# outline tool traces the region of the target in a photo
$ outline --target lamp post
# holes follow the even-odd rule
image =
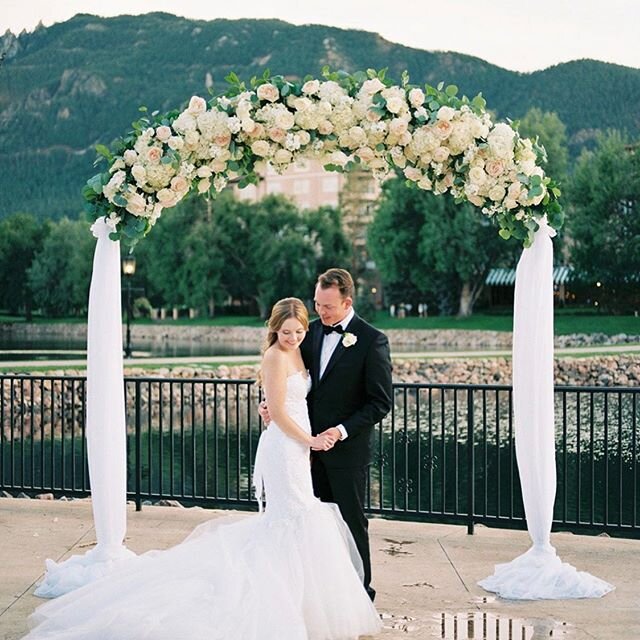
[[[132,304],[131,295],[132,291],[131,284],[131,277],[135,274],[136,266],[136,258],[130,254],[122,258],[122,272],[125,277],[127,284],[127,298],[126,321],[126,343],[124,351],[124,357],[128,359],[132,355],[130,328],[131,320]]]

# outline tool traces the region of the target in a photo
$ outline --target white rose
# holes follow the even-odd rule
[[[392,147],[390,152],[393,163],[398,167],[403,169],[406,165],[406,158],[402,148],[398,146]]]
[[[473,166],[469,171],[469,181],[473,186],[478,187],[484,184],[486,180],[486,174],[483,168],[477,166]]]
[[[175,176],[171,181],[171,189],[176,192],[181,193],[186,192],[189,187],[187,180],[182,176]]]
[[[440,163],[445,162],[448,158],[450,154],[449,149],[441,146],[435,149],[433,153],[433,157],[434,161]]]
[[[196,176],[202,178],[207,178],[211,176],[212,172],[211,168],[208,166],[204,165],[200,167],[199,167],[196,172]]]
[[[295,97],[292,102],[294,107],[297,111],[304,112],[310,109],[313,105],[312,101],[306,97]]]
[[[176,136],[172,136],[168,141],[168,146],[173,150],[180,151],[184,146],[184,141],[182,137]]]
[[[393,118],[389,123],[389,133],[395,136],[399,136],[405,133],[408,128],[408,124],[405,119],[401,118]]]
[[[396,96],[392,96],[387,100],[386,105],[387,110],[392,113],[396,114],[400,112],[406,104],[402,98]]]
[[[187,112],[192,115],[197,115],[206,111],[207,105],[206,101],[202,98],[198,96],[193,96],[190,100]]]
[[[308,95],[313,95],[317,93],[320,87],[320,82],[317,80],[310,80],[305,82],[302,88],[302,92]]]
[[[434,127],[434,131],[440,139],[445,139],[452,133],[453,127],[451,121],[447,120],[438,120]]]
[[[503,162],[497,159],[491,159],[486,162],[485,169],[487,174],[495,178],[501,175],[504,171],[504,166]]]
[[[200,133],[194,130],[188,130],[185,135],[185,142],[188,147],[194,148],[198,143],[200,139]]]
[[[302,130],[298,132],[298,137],[300,141],[300,145],[303,146],[307,145],[310,142],[311,138],[310,134],[306,131]]]
[[[487,194],[490,199],[495,202],[499,202],[502,201],[506,194],[505,188],[501,185],[497,184],[492,187]]]
[[[415,108],[418,108],[422,106],[425,100],[425,94],[420,88],[414,88],[409,91],[409,96],[408,94],[410,104]]]
[[[423,173],[418,168],[409,166],[405,168],[403,172],[406,178],[412,181],[417,182],[423,177]]]
[[[288,130],[294,126],[295,122],[295,117],[291,112],[287,111],[281,111],[276,115],[275,122],[276,126],[283,129]]]
[[[199,181],[197,189],[198,189],[198,193],[201,194],[208,192],[211,186],[211,181],[207,178],[206,178]]]
[[[425,176],[424,176],[419,180],[417,181],[417,185],[420,189],[429,191],[432,190],[432,182]]]
[[[269,102],[273,102],[277,101],[279,97],[279,93],[278,88],[274,85],[269,83],[265,83],[258,87],[256,93],[259,99],[264,100]]]
[[[370,96],[384,89],[385,85],[378,78],[374,78],[365,81],[361,86],[360,93]]]
[[[130,166],[134,165],[137,159],[138,159],[138,155],[135,151],[131,149],[127,149],[124,153],[123,155],[124,161],[126,165]]]
[[[279,149],[274,155],[274,162],[278,164],[286,164],[292,161],[292,156],[291,152],[285,149]]]
[[[375,156],[374,151],[369,147],[362,147],[356,150],[355,155],[359,157],[362,161],[366,163],[372,161]]]
[[[171,137],[172,133],[171,128],[167,126],[163,125],[156,129],[155,134],[157,139],[163,142],[165,142]]]
[[[251,144],[251,149],[254,154],[260,157],[265,157],[269,154],[270,150],[270,144],[265,140],[257,140]]]
[[[347,163],[349,161],[349,157],[345,153],[341,151],[333,151],[328,157],[329,163],[338,165],[344,167]]]
[[[332,133],[334,129],[333,124],[328,120],[322,120],[318,125],[318,132],[322,135],[328,135]]]
[[[161,206],[168,208],[174,206],[178,200],[176,192],[168,188],[164,188],[158,191],[157,196],[158,201],[163,205]]]
[[[142,215],[145,211],[146,205],[146,201],[142,195],[134,191],[135,192],[130,192],[127,196],[127,203],[126,210],[134,215],[138,216]]]
[[[131,169],[131,173],[134,178],[138,183],[142,185],[142,184],[146,183],[146,171],[144,167],[140,164],[134,164]]]
[[[438,111],[437,116],[438,121],[451,121],[456,114],[456,110],[448,106],[442,106]]]

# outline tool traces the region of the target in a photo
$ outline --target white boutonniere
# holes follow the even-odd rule
[[[346,348],[350,347],[356,344],[358,337],[352,333],[346,332],[343,335],[342,341],[342,345]]]

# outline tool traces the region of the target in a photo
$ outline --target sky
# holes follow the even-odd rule
[[[162,11],[194,19],[277,18],[297,25],[310,23],[375,32],[390,41],[425,50],[454,51],[475,56],[510,70],[529,72],[572,60],[588,58],[640,68],[640,0],[634,0],[415,0],[397,2],[374,0],[322,0],[318,2],[303,0],[246,0],[239,2],[223,2],[219,0],[111,0],[107,3],[102,0],[0,0],[0,34],[8,29],[17,34],[24,29],[31,31],[41,20],[45,26],[67,20],[79,12],[105,16]]]

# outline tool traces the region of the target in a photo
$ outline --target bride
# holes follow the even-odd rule
[[[298,347],[308,331],[308,314],[301,300],[288,297],[276,303],[270,316],[260,375],[271,414],[270,426],[261,436],[256,454],[254,478],[261,512],[257,515],[216,519],[197,527],[185,541],[163,552],[151,551],[135,558],[110,575],[39,607],[30,619],[32,630],[23,640],[353,640],[359,636],[376,634],[381,628],[379,617],[362,584],[362,562],[350,533],[335,505],[321,502],[313,494],[309,460],[310,448],[327,451],[334,443],[328,435],[312,436],[305,400],[311,384]],[[262,510],[263,495],[267,506]]]

